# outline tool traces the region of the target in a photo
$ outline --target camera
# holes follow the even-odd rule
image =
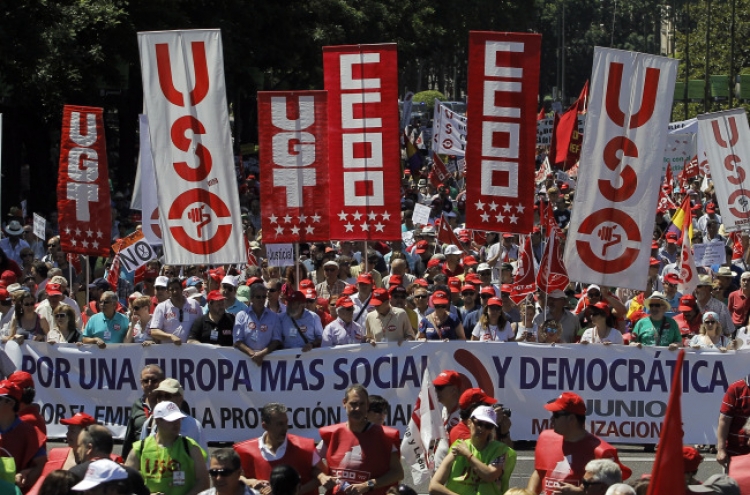
[[[494,405],[493,404],[493,409],[497,412],[499,411],[503,413],[506,417],[510,418],[512,412],[509,408],[505,408],[502,404],[498,403]]]

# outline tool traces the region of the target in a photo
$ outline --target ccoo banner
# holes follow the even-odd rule
[[[235,348],[196,344],[173,346],[110,345],[101,350],[92,345],[61,344],[53,346],[40,342],[28,342],[20,346],[10,341],[4,349],[16,348],[20,367],[34,376],[38,400],[51,438],[64,438],[66,427],[58,421],[83,410],[111,428],[118,437],[123,435],[133,401],[141,396],[139,374],[144,364],[156,364],[183,385],[193,416],[202,423],[208,441],[239,441],[238,432],[250,438],[262,435],[259,410],[267,402],[282,402],[290,408],[289,421],[294,433],[318,439],[317,428],[346,420],[341,398],[347,386],[357,382],[389,401],[391,408],[386,424],[405,431],[426,368],[434,378],[443,369],[457,370],[467,387],[480,387],[513,412],[512,437],[517,440],[533,440],[551,424],[544,404],[564,391],[575,391],[587,401],[586,429],[610,442],[657,443],[667,403],[676,354],[660,348],[566,344],[549,346],[543,344],[466,342],[413,342],[319,348],[302,354],[295,348],[272,353],[258,366]],[[707,444],[715,441],[715,422],[705,420],[714,417],[727,387],[747,374],[748,351],[687,351],[683,368],[683,415],[686,426],[684,443]]]
[[[219,30],[193,30],[189,31],[138,32],[144,94],[144,106],[148,121],[154,168],[158,190],[160,222],[163,230],[163,243],[166,263],[179,265],[245,263],[246,255],[243,245],[242,226],[232,150],[224,76],[221,35]]]
[[[591,95],[584,134],[577,191],[569,231],[564,260],[571,280],[641,290],[645,288],[650,257],[650,242],[661,181],[661,165],[665,147],[678,60],[652,55],[595,47]]]

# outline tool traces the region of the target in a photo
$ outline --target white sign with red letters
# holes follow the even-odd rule
[[[565,262],[570,280],[644,290],[647,281],[652,231],[661,180],[661,164],[665,147],[678,61],[664,57],[595,47],[591,94],[580,162],[580,174],[565,253]]]
[[[170,265],[244,263],[246,258],[243,242],[237,184],[234,172],[229,119],[225,88],[221,34],[219,30],[138,32],[144,91],[144,107],[149,120],[149,131],[157,185],[165,260]]]
[[[750,130],[744,108],[740,108],[727,111],[698,115],[699,132],[703,138],[720,211],[725,231],[746,230],[750,225],[750,182],[747,177],[750,170]]]

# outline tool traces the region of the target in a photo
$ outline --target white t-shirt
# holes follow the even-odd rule
[[[603,343],[608,342],[614,344],[623,344],[623,339],[622,335],[619,330],[613,328],[609,328],[609,333],[604,339],[600,339],[597,330],[594,326],[586,330],[585,330],[581,338],[580,342],[597,343]]]
[[[481,323],[477,323],[472,332],[472,336],[477,338],[480,341],[494,341],[505,342],[513,340],[513,333],[510,322],[506,322],[502,330],[499,329],[497,325],[488,325],[488,327],[483,327]]]
[[[185,302],[182,308],[178,308],[168,299],[158,304],[154,311],[150,324],[150,329],[160,329],[166,333],[179,336],[182,342],[186,343],[193,322],[203,314],[201,306],[195,299],[185,298]]]

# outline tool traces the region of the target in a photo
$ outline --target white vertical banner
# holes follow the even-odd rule
[[[146,239],[151,246],[162,245],[162,230],[159,222],[158,195],[156,177],[154,170],[149,127],[147,114],[139,114],[140,139],[139,173],[136,179],[140,181],[140,202],[142,214],[142,230]]]
[[[744,108],[740,108],[720,112],[698,115],[699,131],[704,143],[723,223],[726,231],[734,231],[747,228],[750,223],[750,182],[748,178],[750,155],[750,130]]]
[[[145,113],[149,118],[149,132],[158,192],[160,222],[164,230],[163,241],[166,263],[180,265],[246,263],[246,253],[244,249],[237,184],[234,172],[229,119],[224,76],[221,34],[219,30],[192,30],[182,31],[140,32],[138,38],[143,80]]]
[[[661,165],[665,147],[678,61],[664,57],[595,47],[591,95],[585,127],[578,185],[564,258],[570,280],[644,290],[648,273],[651,239],[661,177]]]

